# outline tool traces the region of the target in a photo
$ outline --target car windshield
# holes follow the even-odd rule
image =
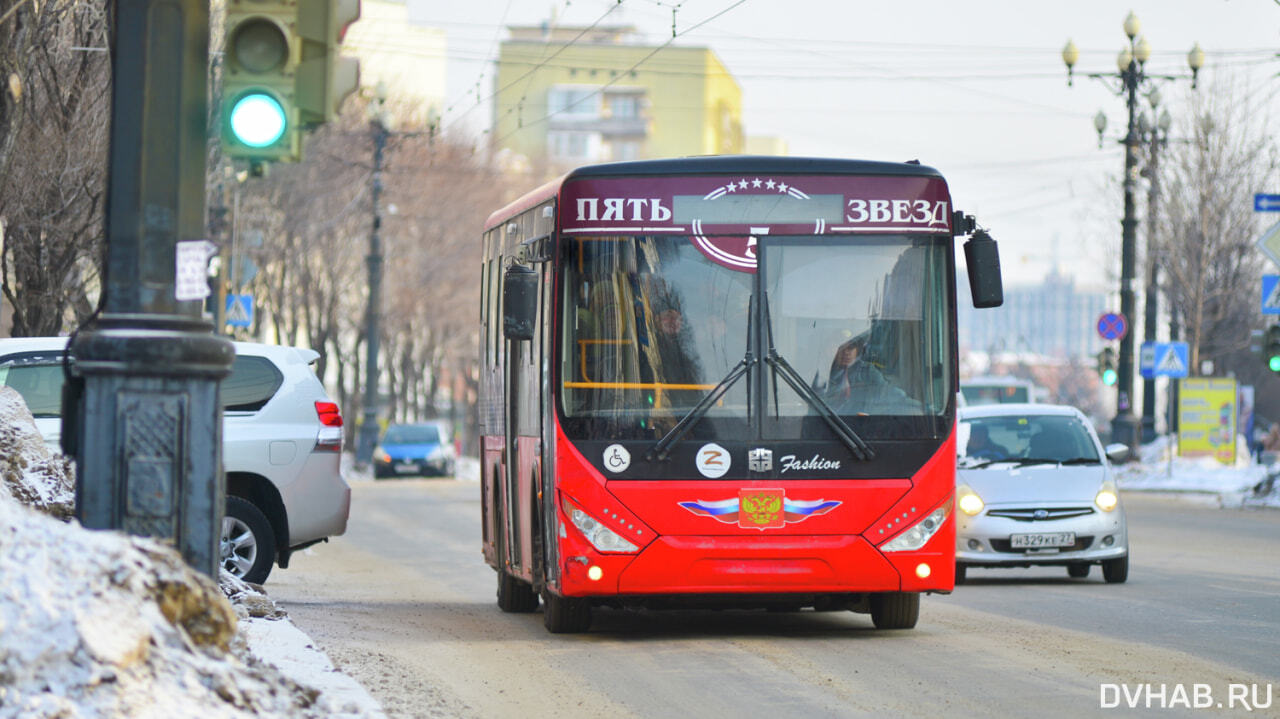
[[[439,443],[440,439],[439,429],[433,425],[396,425],[388,428],[383,439],[383,444],[416,444]]]
[[[1091,428],[1074,415],[1025,414],[962,418],[959,424],[957,442],[959,467],[964,468],[976,468],[1004,462],[1015,462],[1025,464],[1050,463],[1097,463],[1101,461]]]
[[[820,236],[753,236],[761,274],[721,263],[689,236],[624,236],[565,238],[563,249],[564,280],[561,403],[571,437],[662,438],[725,380],[735,377],[723,393],[693,415],[690,438],[731,438],[754,434],[771,439],[833,439],[837,424],[823,418],[823,404],[864,439],[937,437],[953,389],[948,388],[947,238],[897,235],[848,237]]]

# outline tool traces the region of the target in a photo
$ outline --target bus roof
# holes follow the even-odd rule
[[[897,163],[865,160],[779,156],[716,155],[619,162],[581,166],[538,187],[490,215],[484,224],[487,230],[555,196],[568,180],[588,178],[732,174],[746,172],[805,175],[869,175],[943,177],[937,169],[914,162]]]
[[[914,162],[900,163],[847,159],[817,158],[780,156],[718,155],[621,162],[583,166],[569,172],[563,179],[567,180],[590,177],[727,174],[746,172],[767,172],[803,175],[848,174],[943,177],[936,169]]]

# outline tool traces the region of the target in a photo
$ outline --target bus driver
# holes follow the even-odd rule
[[[869,333],[864,332],[843,343],[837,348],[831,367],[825,395],[826,402],[839,414],[852,414],[865,411],[869,404],[889,400],[910,401],[906,394],[887,380],[877,367],[864,359]]]

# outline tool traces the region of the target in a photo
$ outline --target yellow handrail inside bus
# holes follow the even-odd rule
[[[710,390],[716,388],[715,384],[686,384],[664,383],[616,382],[590,382],[566,381],[562,384],[569,388],[614,389],[644,389],[667,390]]]
[[[587,367],[587,353],[585,349],[586,345],[596,345],[600,344],[613,345],[619,345],[630,344],[632,341],[625,339],[578,339],[580,362],[580,366],[582,377],[586,378],[590,377]]]

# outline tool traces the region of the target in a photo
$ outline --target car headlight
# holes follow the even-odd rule
[[[570,500],[566,497],[562,497],[562,507],[572,523],[598,552],[638,552],[638,547],[611,530],[579,508]]]
[[[983,501],[980,497],[972,488],[964,484],[960,484],[956,490],[956,497],[959,508],[967,515],[972,516],[978,515],[983,509],[985,505]]]
[[[1102,484],[1098,492],[1095,497],[1095,503],[1103,512],[1111,512],[1119,505],[1118,490],[1115,484],[1112,480],[1106,480]]]
[[[948,501],[906,531],[880,547],[881,551],[913,551],[922,548],[929,540],[942,526],[950,510],[951,502]]]
[[[383,463],[391,463],[391,456],[384,450],[378,447],[374,452],[374,457],[376,461]]]

